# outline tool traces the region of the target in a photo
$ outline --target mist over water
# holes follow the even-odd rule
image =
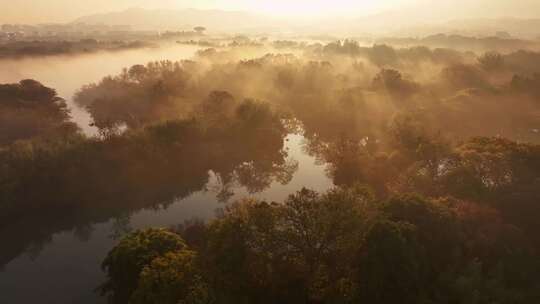
[[[106,303],[93,290],[105,279],[100,267],[101,259],[117,241],[118,237],[134,229],[161,226],[165,227],[176,225],[192,218],[207,219],[214,217],[216,210],[225,206],[216,200],[216,192],[220,182],[214,174],[210,173],[211,177],[206,189],[196,193],[184,199],[177,200],[166,208],[137,211],[128,218],[111,219],[101,223],[67,230],[51,235],[45,244],[30,244],[28,250],[4,266],[0,273],[0,302],[38,303]],[[86,84],[97,82],[106,75],[116,75],[125,68],[140,63],[165,60],[177,61],[191,58],[199,47],[180,45],[165,45],[156,49],[143,49],[109,53],[105,52],[87,55],[39,57],[0,61],[0,83],[15,83],[25,79],[39,79],[44,85],[56,89],[60,97],[65,98],[71,111],[72,120],[80,126],[85,134],[91,136],[96,135],[97,130],[89,125],[92,119],[88,112],[74,104],[72,100],[74,94]],[[248,196],[271,201],[282,201],[290,194],[306,186],[316,189],[329,189],[333,183],[325,174],[326,167],[303,151],[304,139],[299,135],[291,135],[286,138],[285,149],[289,154],[290,159],[298,162],[298,169],[291,181],[285,185],[275,182],[263,192],[251,194],[241,187],[234,190],[235,194],[230,201]],[[33,286],[31,293],[25,292],[27,286]]]
[[[103,257],[123,234],[129,231],[157,226],[164,227],[174,226],[187,220],[196,218],[207,220],[214,217],[218,209],[223,208],[226,204],[217,202],[215,192],[210,190],[218,183],[214,176],[206,187],[211,191],[200,191],[184,199],[178,200],[165,209],[143,210],[131,214],[129,219],[112,219],[106,222],[84,227],[87,231],[87,237],[80,233],[79,228],[54,234],[43,247],[32,248],[9,263],[0,272],[0,301],[17,300],[18,303],[106,303],[106,299],[99,297],[93,290],[106,278],[100,268]],[[290,151],[291,157],[298,161],[300,167],[291,182],[286,185],[274,183],[265,191],[251,195],[244,189],[235,189],[235,195],[232,200],[248,196],[271,201],[282,201],[290,194],[306,186],[316,189],[329,189],[333,182],[325,176],[325,165],[316,164],[316,160],[302,151],[303,137],[291,134],[287,139],[286,147]],[[27,286],[33,286],[31,293],[25,292]]]
[[[312,13],[322,12],[317,26],[302,22],[309,1],[278,1],[272,4],[275,13],[299,22],[283,23],[248,13],[214,10],[157,11],[142,9],[84,17],[65,25],[4,25],[0,27],[0,243],[0,303],[102,304],[341,303],[405,304],[428,303],[536,303],[540,296],[540,223],[540,36],[536,26],[540,19],[457,20],[442,24],[419,25],[423,14],[447,8],[441,3],[384,11],[379,15],[345,18],[354,5],[346,1],[311,3]],[[337,23],[330,20],[331,8],[345,9]],[[488,0],[475,0],[479,7]]]
[[[81,127],[86,134],[91,135],[96,134],[96,129],[89,126],[91,119],[90,115],[72,102],[73,95],[84,85],[96,82],[106,75],[114,75],[120,73],[122,69],[144,62],[166,60],[176,61],[191,58],[199,48],[195,46],[183,45],[168,43],[164,43],[158,48],[147,48],[113,52],[102,52],[80,55],[37,57],[32,57],[17,59],[0,59],[0,83],[15,83],[25,79],[35,79],[47,86],[56,89],[58,95],[66,100],[71,112],[72,119]]]

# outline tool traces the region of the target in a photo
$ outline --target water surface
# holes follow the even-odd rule
[[[216,209],[225,207],[225,203],[219,202],[216,196],[221,181],[210,171],[208,185],[186,197],[175,199],[164,207],[158,202],[149,202],[146,209],[125,210],[129,216],[118,218],[103,218],[96,215],[94,223],[88,224],[87,217],[79,225],[76,218],[61,218],[66,215],[50,214],[32,215],[33,219],[10,228],[0,235],[9,235],[10,241],[3,240],[0,250],[0,263],[3,268],[0,272],[0,303],[103,303],[104,299],[98,297],[94,290],[104,279],[100,264],[105,255],[115,244],[119,236],[133,229],[156,226],[166,227],[180,224],[186,220],[196,218],[208,220],[215,215]],[[96,131],[88,126],[90,119],[88,113],[74,107],[71,101],[73,94],[83,85],[97,81],[106,75],[119,73],[123,67],[155,60],[177,60],[190,58],[197,49],[189,46],[175,46],[151,50],[135,50],[123,52],[93,54],[81,56],[33,58],[11,61],[0,61],[0,83],[12,83],[28,78],[35,79],[50,87],[57,89],[59,95],[67,99],[72,109],[73,118],[90,135]],[[233,186],[234,195],[229,201],[249,196],[270,201],[282,201],[288,195],[305,187],[321,190],[331,187],[332,183],[326,176],[324,165],[317,164],[316,160],[303,151],[303,136],[289,134],[284,143],[288,158],[299,163],[291,181],[284,185],[275,181],[263,192],[251,194],[241,186]]]

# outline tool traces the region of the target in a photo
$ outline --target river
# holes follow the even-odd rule
[[[99,265],[107,253],[117,242],[118,237],[130,229],[158,226],[166,227],[179,224],[192,218],[209,219],[215,215],[216,209],[225,207],[225,203],[218,202],[214,188],[220,182],[210,173],[210,180],[206,188],[181,199],[176,200],[165,208],[152,208],[131,212],[130,216],[125,218],[111,218],[80,227],[73,225],[61,225],[56,229],[43,229],[43,223],[72,222],[62,218],[55,218],[54,214],[35,215],[46,218],[39,220],[41,226],[34,223],[21,223],[21,235],[23,239],[46,239],[37,243],[23,242],[23,246],[17,242],[2,241],[1,250],[14,256],[0,268],[0,303],[39,303],[43,304],[84,303],[104,303],[105,299],[101,298],[94,290],[105,279]],[[86,134],[93,135],[96,130],[89,126],[91,120],[88,113],[74,106],[71,100],[75,92],[83,85],[98,81],[104,76],[119,73],[123,68],[156,60],[175,60],[188,59],[196,53],[197,47],[175,45],[152,49],[146,49],[107,53],[103,52],[78,56],[62,56],[0,61],[0,83],[11,83],[30,78],[56,89],[59,95],[66,99],[72,111],[73,120],[79,124]],[[267,189],[250,196],[271,201],[281,201],[290,194],[304,187],[320,190],[331,188],[332,183],[325,173],[325,166],[317,163],[315,159],[304,152],[303,145],[304,138],[299,135],[289,135],[286,139],[285,146],[289,157],[298,163],[298,169],[289,183],[285,185],[275,182]],[[250,195],[244,188],[238,187],[232,200]]]

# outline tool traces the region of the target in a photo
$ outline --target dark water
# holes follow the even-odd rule
[[[210,219],[215,215],[216,209],[224,207],[226,203],[219,202],[216,197],[221,181],[210,171],[210,178],[206,186],[185,197],[175,200],[165,208],[157,202],[149,202],[146,209],[136,209],[126,210],[129,216],[118,218],[96,217],[89,225],[88,216],[79,224],[75,214],[60,215],[56,213],[33,215],[25,222],[19,223],[0,234],[6,240],[1,240],[0,255],[0,303],[103,303],[102,299],[93,291],[105,277],[100,269],[101,261],[120,236],[130,230],[147,227],[176,225],[193,218]],[[133,51],[122,53],[89,55],[81,57],[64,57],[41,59],[32,59],[15,62],[0,62],[0,83],[17,81],[26,78],[33,78],[57,89],[61,95],[69,100],[75,91],[84,84],[98,80],[104,75],[117,73],[123,67],[152,60],[168,59],[177,60],[191,56],[195,50],[186,46],[150,51]],[[242,186],[233,186],[234,195],[229,201],[248,196],[274,201],[281,201],[289,194],[304,187],[323,190],[333,186],[325,174],[325,167],[303,151],[303,138],[299,135],[289,135],[284,143],[289,159],[298,163],[298,167],[289,183],[285,184],[274,182],[262,192],[251,194]],[[90,135],[93,131],[88,125],[89,117],[85,112],[75,108],[73,117]]]
[[[216,192],[212,190],[219,182],[212,177],[207,189],[175,202],[166,208],[157,210],[144,210],[136,212],[126,219],[111,219],[104,223],[94,224],[80,231],[74,227],[50,236],[50,240],[39,248],[33,248],[31,243],[28,249],[6,265],[0,275],[0,303],[99,303],[93,290],[104,278],[99,266],[102,259],[115,243],[115,238],[127,230],[147,227],[176,225],[193,218],[209,219],[213,217],[217,208],[223,208],[224,204],[217,201]],[[250,196],[273,201],[281,201],[289,194],[305,186],[319,190],[331,187],[331,181],[325,177],[324,167],[316,164],[315,160],[302,152],[302,137],[293,135],[288,138],[287,146],[291,157],[298,161],[299,166],[291,182],[286,185],[274,183],[266,190]],[[235,194],[232,200],[249,195],[244,188],[234,188]],[[3,242],[3,250],[8,250],[10,245]],[[54,217],[46,220],[54,221]]]

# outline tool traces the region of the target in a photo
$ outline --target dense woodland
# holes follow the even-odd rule
[[[14,244],[0,255],[2,265],[33,243],[44,242],[53,233],[67,229],[79,229],[144,208],[156,208],[205,188],[211,171],[218,176],[222,186],[217,199],[226,203],[219,217],[208,222],[193,221],[171,228],[136,231],[119,242],[102,263],[108,279],[99,289],[113,303],[535,303],[540,301],[540,223],[540,53],[525,51],[475,53],[420,47],[396,49],[386,45],[362,47],[353,41],[340,41],[324,45],[295,45],[290,54],[269,54],[248,59],[241,56],[261,47],[250,45],[200,51],[192,61],[156,62],[134,66],[79,89],[74,101],[90,113],[100,136],[86,137],[71,121],[64,101],[52,90],[33,80],[0,86],[0,129],[8,131],[0,133],[0,235]],[[252,194],[269,187],[272,182],[288,183],[298,166],[284,148],[285,137],[292,133],[304,136],[304,150],[324,164],[336,187],[322,194],[318,189],[304,189],[280,203],[250,199],[229,203],[232,185],[244,185]],[[62,221],[47,221],[42,214],[63,214]]]

